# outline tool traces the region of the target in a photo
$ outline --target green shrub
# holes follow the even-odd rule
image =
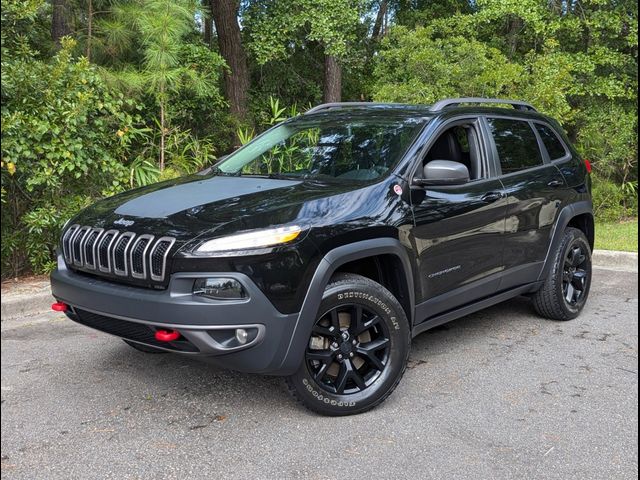
[[[2,68],[2,269],[3,276],[15,275],[29,263],[36,274],[50,269],[51,251],[63,222],[91,198],[97,198],[123,190],[128,184],[129,145],[126,139],[134,129],[135,117],[127,112],[136,106],[121,94],[106,87],[95,69],[83,58],[77,59],[72,56],[74,41],[65,40],[59,53],[48,62],[38,60],[27,54],[3,61]]]
[[[593,184],[593,194],[594,214],[599,221],[606,222],[613,222],[636,216],[638,215],[638,207],[637,192],[632,186],[628,185],[621,186],[600,177],[594,175]]]
[[[91,197],[74,196],[69,198],[60,206],[44,206],[35,208],[24,215],[22,221],[26,228],[26,235],[25,242],[26,252],[32,271],[40,273],[49,273],[55,266],[55,247],[58,243],[60,233],[64,223],[81,209],[91,204]]]

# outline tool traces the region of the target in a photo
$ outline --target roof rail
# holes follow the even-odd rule
[[[424,108],[424,106],[416,105],[393,103],[364,102],[335,102],[333,103],[326,103],[318,105],[306,111],[305,114],[310,114],[325,110],[355,107],[367,107],[390,108],[396,108],[415,109]]]
[[[329,109],[346,107],[355,106],[367,106],[373,104],[370,102],[334,102],[330,103],[326,103],[318,105],[306,111],[305,114],[309,114],[324,110],[329,110]]]
[[[442,110],[448,107],[455,107],[461,104],[481,103],[494,104],[504,104],[511,105],[515,110],[530,111],[536,111],[536,109],[531,105],[525,102],[514,100],[489,98],[473,97],[465,97],[461,98],[453,98],[441,100],[435,103],[429,109],[433,112]]]

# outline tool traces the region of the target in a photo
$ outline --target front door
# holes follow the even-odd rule
[[[449,160],[463,163],[468,166],[470,173],[470,183],[452,186],[425,187],[423,192],[413,192],[414,225],[409,236],[417,257],[419,277],[416,282],[417,290],[416,301],[420,318],[416,318],[417,322],[497,292],[500,273],[503,269],[503,238],[505,229],[506,203],[501,182],[488,172],[487,150],[476,123],[469,123],[446,128],[432,145],[424,159],[425,163],[434,160]]]

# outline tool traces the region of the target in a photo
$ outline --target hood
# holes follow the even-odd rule
[[[310,202],[359,189],[362,185],[264,178],[260,177],[190,176],[129,191],[100,201],[83,211],[73,219],[71,223],[108,229],[115,228],[123,231],[127,230],[140,234],[146,233],[171,236],[182,242],[191,240],[198,236],[220,230],[220,234],[237,231],[303,221]]]

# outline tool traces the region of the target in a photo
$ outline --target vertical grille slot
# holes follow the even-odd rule
[[[129,247],[135,235],[133,232],[127,232],[122,234],[114,244],[113,249],[113,271],[116,275],[127,276],[128,272],[128,260],[127,256]]]
[[[102,233],[104,229],[94,228],[86,235],[83,242],[81,246],[82,251],[84,260],[84,267],[94,270],[96,269],[95,250],[95,246],[99,237]]]
[[[81,226],[76,224],[68,228],[62,239],[63,254],[67,263],[72,263],[72,239],[77,232],[80,227]]]
[[[171,237],[160,237],[150,252],[150,276],[152,280],[161,281],[164,279],[166,266],[166,260],[169,252],[175,241],[175,239]]]
[[[85,226],[78,229],[76,233],[72,236],[70,240],[71,246],[71,255],[73,260],[73,264],[80,267],[84,265],[83,257],[82,244],[84,239],[91,229],[90,227]]]
[[[101,272],[107,273],[111,271],[111,258],[110,251],[113,243],[117,237],[119,233],[117,230],[110,230],[105,232],[97,247],[97,255],[98,267]]]
[[[130,250],[130,256],[129,260],[131,272],[131,275],[135,278],[143,279],[147,277],[147,253],[154,237],[153,235],[141,235],[133,244]]]

